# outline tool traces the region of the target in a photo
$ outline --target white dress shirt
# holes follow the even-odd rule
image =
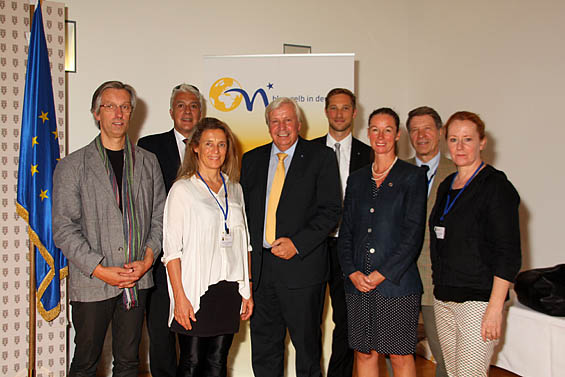
[[[186,139],[182,134],[175,129],[174,128],[174,133],[178,149],[180,160],[180,165],[182,165],[186,148],[186,143],[185,145],[184,139]]]
[[[339,172],[341,185],[342,201],[345,196],[345,190],[348,177],[349,173],[351,152],[352,144],[352,135],[351,133],[340,141],[340,158],[338,162],[339,166]],[[326,140],[326,145],[335,151],[335,144],[338,142],[328,133]]]
[[[228,212],[227,225],[233,238],[232,248],[222,248],[220,241],[224,228],[224,216],[216,200],[226,209],[224,186],[222,186],[217,194],[209,191],[205,183],[196,175],[188,179],[183,179],[174,183],[168,195],[164,212],[163,235],[164,253],[162,260],[165,265],[171,260],[181,258],[181,278],[184,291],[196,313],[200,307],[200,299],[210,286],[224,280],[239,283],[239,294],[247,300],[250,296],[248,253],[251,249],[244,207],[243,193],[239,183],[234,183],[224,174],[228,193]],[[168,276],[168,288],[170,300],[169,327],[174,317],[174,298],[171,284]]]
[[[349,174],[350,161],[352,144],[352,134],[350,134],[340,141],[339,140],[340,148],[340,157],[338,163],[341,188],[342,204],[345,196],[345,194],[347,181]],[[335,144],[338,143],[328,132],[326,139],[326,146],[330,147],[335,153]],[[330,234],[330,236],[335,237],[339,237],[339,224],[335,231]]]

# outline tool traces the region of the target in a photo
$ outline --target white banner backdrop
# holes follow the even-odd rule
[[[265,120],[264,111],[266,106],[279,96],[293,97],[304,112],[301,136],[309,140],[327,133],[328,122],[324,112],[325,95],[333,88],[340,87],[354,91],[354,54],[286,54],[288,55],[211,56],[203,57],[206,69],[204,86],[199,88],[207,100],[206,116],[215,117],[227,123],[232,129],[237,137],[243,152],[271,141]],[[252,376],[249,324],[242,322],[239,332],[236,336],[230,352],[228,365],[231,375],[241,377]],[[333,327],[329,294],[327,295],[322,327],[323,341],[322,369],[327,370],[331,350],[331,336]],[[285,376],[295,376],[295,351],[287,337],[285,365]]]
[[[203,88],[199,88],[207,100],[207,116],[218,118],[225,122],[234,130],[243,149],[243,152],[270,141],[264,115],[265,107],[279,96],[291,97],[297,101],[304,113],[301,136],[310,139],[327,133],[327,120],[324,113],[324,104],[325,96],[331,88],[342,87],[354,91],[354,54],[287,54],[285,55],[258,55],[208,56],[204,57],[206,70]]]

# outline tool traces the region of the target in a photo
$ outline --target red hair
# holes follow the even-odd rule
[[[485,124],[478,114],[472,112],[466,111],[459,111],[450,116],[445,125],[446,132],[444,133],[447,140],[448,131],[449,127],[452,122],[457,120],[460,121],[469,121],[475,124],[480,140],[483,140],[485,137]]]

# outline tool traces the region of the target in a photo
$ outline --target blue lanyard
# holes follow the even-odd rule
[[[434,178],[437,173],[438,167],[436,167],[436,169],[432,175],[430,176],[432,177],[429,177],[427,182],[428,184],[428,188],[430,185],[430,184]]]
[[[225,195],[225,199],[226,207],[225,212],[224,209],[206,182],[200,174],[198,170],[197,173],[201,180],[204,182],[210,193],[215,200],[221,210],[224,217],[224,227],[227,235],[228,233],[229,235],[229,229],[227,226],[227,220],[229,208],[228,203],[228,194],[226,185],[225,180],[222,173],[220,171],[220,175],[223,183]]]
[[[440,218],[440,221],[444,221],[445,216],[446,216],[453,206],[456,201],[466,188],[473,179],[484,165],[483,161],[475,171],[471,177],[471,178],[467,180],[467,181],[463,187],[455,197],[451,203],[450,202],[450,196],[449,192],[448,192],[446,204],[442,215]],[[452,190],[453,184],[458,174],[457,172],[456,174],[452,180],[450,187],[450,191]]]

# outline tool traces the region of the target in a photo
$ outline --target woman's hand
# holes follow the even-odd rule
[[[489,304],[484,314],[482,319],[481,330],[481,336],[483,341],[500,339],[499,338],[501,335],[502,317],[502,309],[494,308]]]
[[[349,278],[357,289],[362,292],[368,292],[374,289],[378,285],[371,281],[371,279],[366,275],[359,271],[356,271],[349,275]]]
[[[179,297],[175,297],[174,308],[174,318],[181,326],[187,330],[191,330],[192,326],[190,321],[196,322],[194,310],[192,305],[184,293]]]
[[[241,316],[240,314],[242,320],[248,320],[251,316],[253,312],[254,305],[253,298],[252,299],[251,295],[249,299],[242,298],[242,309]]]
[[[370,280],[375,286],[375,287],[381,284],[386,278],[381,273],[376,270],[367,275]]]
[[[511,283],[508,281],[498,277],[499,276],[494,276],[491,294],[487,307],[482,319],[481,330],[481,336],[483,341],[500,339],[501,331],[503,316],[503,310],[506,297]]]

